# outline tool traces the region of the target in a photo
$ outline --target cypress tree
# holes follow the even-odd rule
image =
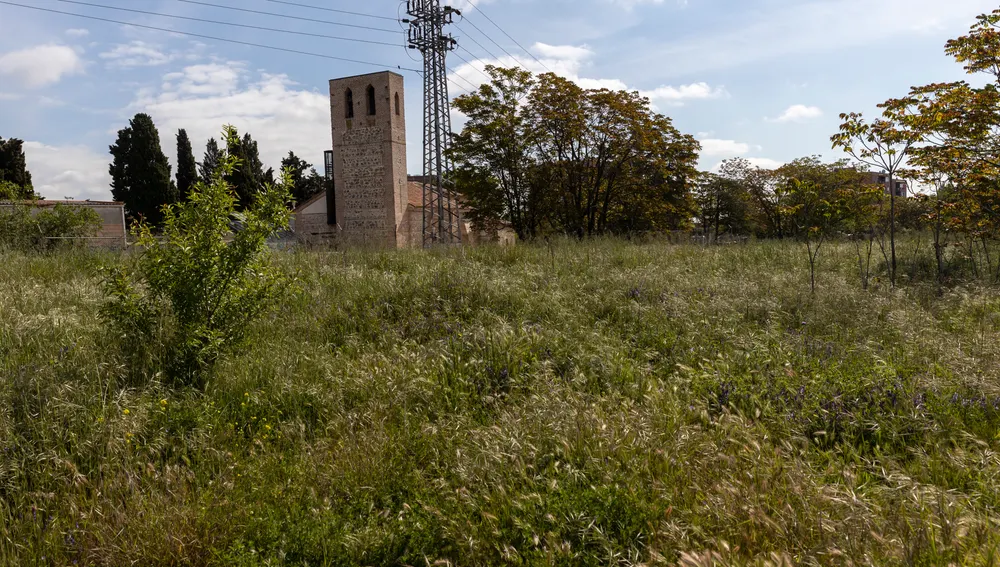
[[[17,192],[16,198],[27,199],[33,196],[31,173],[27,170],[26,159],[23,149],[23,140],[13,138],[5,140],[0,136],[0,181],[16,186]]]
[[[112,179],[112,195],[116,200],[124,202],[127,215],[131,221],[141,219],[154,226],[162,222],[162,207],[176,201],[176,188],[171,179],[171,168],[161,148],[158,132],[150,116],[140,112],[130,122],[129,126],[119,131],[116,143],[109,148],[114,159],[109,169]]]
[[[212,180],[221,162],[223,155],[215,138],[211,138],[208,142],[202,163],[198,166],[201,179],[208,183]]]
[[[294,203],[302,203],[326,189],[326,180],[316,172],[313,166],[290,151],[287,157],[282,160],[282,171],[289,171],[293,184],[291,193]]]
[[[261,192],[268,181],[268,176],[273,177],[273,173],[265,173],[259,154],[257,144],[249,134],[245,134],[241,139],[235,138],[233,142],[227,145],[228,155],[238,158],[239,163],[232,173],[226,177],[226,180],[235,191],[239,201],[240,210],[248,207],[253,200],[254,196]]]
[[[178,196],[179,200],[187,200],[193,186],[199,181],[197,167],[189,137],[185,129],[179,129],[177,136],[177,167],[176,180]]]

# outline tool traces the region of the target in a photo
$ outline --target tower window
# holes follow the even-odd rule
[[[348,89],[345,95],[345,100],[346,112],[345,116],[349,119],[354,117],[354,106],[353,95],[352,90]]]
[[[399,116],[401,112],[400,107],[400,100],[399,95],[400,94],[396,93],[394,102],[395,108],[395,113],[398,117]]]
[[[376,100],[375,89],[373,86],[369,86],[367,91],[368,113],[369,116],[373,116],[376,115]]]

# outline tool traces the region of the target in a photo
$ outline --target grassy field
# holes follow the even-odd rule
[[[130,380],[97,316],[102,268],[120,259],[77,252],[38,257],[0,252],[0,565],[677,565],[996,565],[1000,560],[1000,299],[995,288],[974,284],[938,291],[930,282],[860,290],[851,246],[839,243],[823,251],[816,295],[810,294],[805,250],[792,243],[762,243],[712,248],[609,241],[430,252],[281,252],[276,261],[299,278],[298,289],[273,317],[254,328],[253,348],[225,362],[204,393]]]

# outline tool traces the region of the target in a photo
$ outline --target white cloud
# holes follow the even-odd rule
[[[223,126],[230,123],[242,133],[250,133],[258,143],[262,162],[278,170],[281,161],[290,150],[311,163],[322,166],[323,151],[331,146],[329,94],[302,90],[284,75],[252,75],[240,63],[191,65],[180,72],[167,74],[159,90],[141,90],[129,111],[150,113],[159,130],[163,150],[172,160],[176,152],[175,135],[178,129],[185,128],[193,142],[196,158],[200,160],[206,140],[211,137],[218,139]]]
[[[729,94],[721,87],[712,87],[704,82],[700,82],[678,87],[668,86],[662,86],[651,91],[640,91],[640,94],[648,98],[655,103],[658,101],[668,104],[676,105],[688,100],[698,100],[724,98]]]
[[[749,162],[753,166],[771,170],[776,169],[786,164],[785,162],[769,158],[753,157],[748,157],[746,158],[741,158]],[[709,170],[712,172],[717,173],[721,170],[722,162],[719,162]]]
[[[83,72],[83,63],[78,54],[70,47],[52,44],[48,44],[29,48],[0,55],[0,75],[10,76],[22,85],[28,88],[36,88],[58,83],[64,76]]]
[[[119,44],[109,51],[100,53],[99,57],[108,61],[111,66],[120,67],[135,67],[164,65],[174,60],[175,55],[165,53],[157,47],[142,41],[135,40],[127,44]]]
[[[580,46],[571,46],[567,45],[557,46],[538,42],[534,44],[533,49],[537,54],[544,58],[563,60],[580,61],[587,59],[595,54],[586,45]]]
[[[0,92],[0,101],[7,101],[20,100],[22,97],[22,95],[15,93]]]
[[[88,36],[90,34],[89,30],[82,28],[75,28],[71,29],[68,29],[64,32],[67,36],[75,38],[80,38]]]
[[[110,177],[108,173],[109,155],[100,154],[85,146],[53,146],[34,141],[28,141],[23,144],[28,168],[31,173],[35,191],[49,199],[62,199],[67,198],[105,200],[110,199]]]
[[[797,104],[789,107],[777,118],[771,121],[780,123],[797,122],[801,122],[816,118],[823,117],[823,112],[819,107]]]
[[[698,140],[702,147],[701,156],[714,157],[724,156],[729,157],[747,154],[751,151],[751,146],[745,143],[737,142],[733,140],[707,138]]]
[[[585,89],[636,90],[620,79],[606,78],[591,78],[582,76],[583,70],[595,53],[586,46],[554,45],[535,43],[531,49],[539,58],[518,57],[514,58],[507,56],[496,59],[483,59],[457,67],[451,76],[455,85],[460,86],[463,91],[468,90],[471,85],[477,87],[488,80],[483,70],[487,64],[503,67],[522,67],[534,73],[552,72],[576,83]],[[686,85],[674,86],[664,85],[651,90],[638,90],[642,96],[649,98],[654,108],[660,105],[679,106],[688,101],[723,98],[729,95],[723,87],[712,87],[703,81]]]
[[[163,151],[174,163],[176,151],[175,135],[178,129],[185,128],[191,137],[196,158],[200,160],[208,137],[219,138],[223,126],[230,123],[242,133],[250,133],[258,143],[262,161],[277,170],[289,150],[321,168],[323,153],[331,144],[329,99],[327,94],[301,90],[284,75],[250,75],[240,63],[188,66],[180,72],[167,74],[160,88],[141,90],[128,109],[128,113],[147,112],[152,116],[158,128]],[[31,140],[25,143],[25,153],[36,191],[48,198],[59,199],[67,198],[105,200],[110,198],[109,155],[83,146],[54,146]],[[112,134],[124,124],[112,128]]]
[[[175,72],[165,75],[162,90],[169,93],[173,93],[177,96],[190,95],[226,95],[236,90],[245,72],[245,66],[238,62],[229,62],[224,64],[220,63],[205,64],[188,66],[180,72]]]
[[[765,169],[776,169],[786,164],[786,162],[781,161],[768,158],[759,158],[752,157],[748,158],[745,158],[751,165]]]

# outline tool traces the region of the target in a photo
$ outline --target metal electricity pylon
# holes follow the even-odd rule
[[[451,123],[446,60],[447,53],[455,48],[457,43],[450,34],[445,34],[444,27],[453,23],[453,15],[460,15],[459,11],[449,7],[442,7],[439,0],[407,0],[407,12],[412,18],[404,21],[409,24],[408,39],[409,48],[418,50],[423,54],[424,68],[424,106],[423,233],[424,247],[436,244],[461,244],[460,215],[451,177],[452,163],[447,151],[451,144]]]

